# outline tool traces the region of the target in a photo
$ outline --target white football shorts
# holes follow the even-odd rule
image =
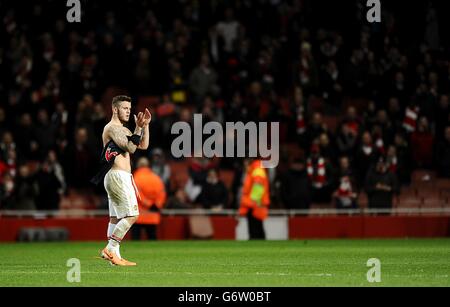
[[[139,197],[139,193],[135,184],[132,174],[128,172],[120,170],[115,170],[111,169],[105,176],[104,181],[104,186],[108,195],[109,213],[110,217],[116,217],[119,219],[126,217],[138,216],[139,213],[137,197]]]

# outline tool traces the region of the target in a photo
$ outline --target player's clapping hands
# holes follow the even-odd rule
[[[149,124],[151,120],[151,114],[147,108],[146,107],[145,112],[139,112],[137,116],[135,114],[134,116],[136,125],[142,128]]]

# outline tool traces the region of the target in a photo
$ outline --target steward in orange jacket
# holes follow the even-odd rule
[[[245,177],[242,192],[239,213],[242,216],[247,216],[248,220],[250,239],[265,239],[265,234],[262,221],[268,217],[268,209],[270,202],[269,179],[266,171],[261,164],[261,160],[255,159],[248,165]]]
[[[139,210],[139,216],[135,226],[135,232],[133,236],[134,239],[140,239],[140,228],[147,228],[147,232],[149,239],[156,239],[156,226],[160,224],[161,218],[160,210],[163,208],[166,200],[166,193],[164,184],[160,177],[151,170],[148,166],[148,160],[145,158],[141,158],[138,164],[140,166],[134,172],[133,177],[140,195],[140,199],[138,200]],[[139,225],[144,226],[146,227],[139,227]]]

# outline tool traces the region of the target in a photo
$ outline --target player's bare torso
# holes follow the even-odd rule
[[[131,167],[130,154],[127,152],[123,153],[123,154],[116,156],[114,163],[111,169],[116,170],[121,170],[126,171],[131,173]],[[118,128],[123,129],[123,133],[128,136],[132,136],[132,132],[127,128],[121,125],[114,124],[110,122],[105,127],[102,134],[103,146],[105,146],[111,139],[107,133],[110,126],[113,125]]]

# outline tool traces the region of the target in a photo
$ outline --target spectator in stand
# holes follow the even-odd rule
[[[238,32],[240,25],[239,21],[235,19],[234,12],[232,8],[226,8],[224,15],[225,19],[219,22],[216,27],[217,31],[224,41],[224,51],[229,54],[233,52],[235,48],[235,42],[238,36]]]
[[[306,134],[306,144],[301,144],[308,147],[305,148],[310,148],[313,143],[320,135],[324,133],[328,133],[328,129],[326,125],[323,121],[323,118],[321,113],[317,112],[315,112],[312,117],[311,121],[307,127]]]
[[[219,174],[218,169],[214,168],[209,170],[208,169],[208,174],[206,179],[206,183],[202,186],[202,192],[200,196],[200,202],[203,208],[207,209],[220,210],[225,208],[228,204],[228,191],[225,185],[219,178]]]
[[[0,209],[13,209],[15,204],[14,203],[14,195],[15,183],[14,179],[12,175],[8,173],[4,173],[0,178],[1,179],[0,184]]]
[[[333,108],[338,109],[341,107],[343,92],[343,87],[342,76],[334,60],[330,60],[322,74],[321,86],[323,89],[322,95],[324,99],[329,105],[335,107]]]
[[[357,209],[357,194],[355,181],[356,179],[350,166],[350,161],[348,157],[344,156],[339,159],[338,184],[338,188],[334,191],[333,196],[336,202],[336,207],[339,209]]]
[[[3,133],[9,130],[11,126],[6,116],[6,112],[4,108],[2,107],[0,107],[0,135],[3,135]]]
[[[311,196],[309,179],[308,175],[306,171],[306,164],[304,159],[297,158],[293,161],[284,175],[281,175],[280,182],[281,195],[281,199],[288,210],[289,209],[309,209],[311,201]]]
[[[171,174],[171,170],[170,166],[166,161],[166,159],[163,151],[159,148],[155,148],[152,152],[151,157],[151,167],[152,171],[160,177],[166,187],[167,190],[169,186],[169,182]]]
[[[50,148],[54,146],[56,142],[56,131],[55,127],[51,124],[49,120],[47,111],[43,109],[38,111],[38,116],[35,131],[36,140],[38,144],[39,148],[39,156],[44,160],[45,156],[50,149]]]
[[[395,136],[394,140],[394,144],[396,152],[397,160],[397,173],[400,184],[405,185],[409,185],[411,182],[411,174],[413,166],[412,165],[412,157],[410,147],[404,135],[402,132],[398,132]]]
[[[439,102],[436,107],[434,112],[435,116],[435,135],[437,140],[443,140],[445,137],[445,130],[447,126],[447,125],[450,121],[450,105],[449,96],[447,95],[441,95],[439,101]]]
[[[396,148],[394,145],[390,145],[387,150],[386,157],[386,164],[389,172],[390,172],[396,175],[397,179],[398,177],[398,161]]]
[[[337,148],[339,152],[339,154],[352,156],[355,151],[357,143],[358,137],[354,130],[350,128],[348,124],[344,124],[340,126],[340,129],[336,137]]]
[[[432,164],[433,152],[434,137],[430,130],[428,120],[426,117],[420,117],[418,123],[417,130],[411,134],[411,147],[413,160],[415,167],[420,168],[430,168]]]
[[[388,165],[387,165],[384,157],[380,157],[375,166],[375,167],[370,170],[367,176],[365,183],[365,190],[368,196],[369,203],[368,201],[369,208],[374,209],[391,209],[393,204],[393,199],[394,195],[398,195],[399,189],[396,175],[393,173],[388,171]]]
[[[190,202],[186,193],[183,189],[179,189],[174,192],[173,196],[169,197],[166,207],[166,209],[191,209],[193,208]]]
[[[375,148],[372,141],[371,133],[367,131],[362,134],[361,142],[357,150],[355,158],[355,165],[358,172],[357,176],[359,185],[359,188],[362,188],[363,183],[367,175],[369,169],[376,160],[378,156]]]
[[[18,173],[14,187],[12,206],[13,207],[9,209],[22,210],[37,210],[36,199],[38,195],[39,191],[38,185],[36,179],[27,164],[23,164],[18,167]]]
[[[17,149],[20,156],[27,160],[39,160],[39,155],[38,151],[39,149],[39,145],[36,140],[35,133],[36,132],[33,126],[32,116],[28,113],[23,113],[20,118],[20,124],[18,128],[14,130],[14,139],[17,145]]]
[[[202,53],[199,66],[193,70],[190,76],[189,81],[189,86],[192,93],[195,104],[199,106],[207,95],[217,96],[219,93],[219,89],[217,85],[217,75],[212,66],[211,68],[209,57],[207,53]]]
[[[40,165],[38,171],[36,175],[36,179],[38,188],[38,194],[36,200],[36,209],[41,210],[58,210],[61,195],[60,192],[62,188],[61,183],[56,175],[52,169],[48,160],[44,160]]]
[[[314,93],[318,85],[319,74],[314,58],[312,54],[312,47],[310,43],[305,41],[301,45],[299,58],[297,62],[294,66],[294,74],[293,81],[294,79],[294,84],[302,87],[306,95],[310,96],[309,95]]]
[[[84,189],[90,186],[89,182],[93,176],[96,169],[94,166],[97,160],[88,145],[88,131],[85,127],[80,127],[76,130],[74,143],[67,147],[64,157],[64,171],[67,176],[68,184],[72,187],[79,189]]]
[[[335,163],[337,159],[336,154],[336,149],[330,138],[327,133],[322,133],[317,140],[320,148],[320,152],[323,157],[328,161],[329,161],[333,164]]]
[[[331,195],[333,191],[334,175],[331,163],[327,159],[323,157],[320,151],[320,148],[318,144],[313,144],[312,146],[310,155],[307,159],[307,172],[310,182],[313,203],[330,203],[331,199]]]
[[[440,141],[437,147],[436,154],[435,159],[436,157],[438,167],[437,168],[437,173],[439,177],[446,178],[450,178],[450,126],[445,127],[445,131],[444,136],[445,134],[444,140]]]

